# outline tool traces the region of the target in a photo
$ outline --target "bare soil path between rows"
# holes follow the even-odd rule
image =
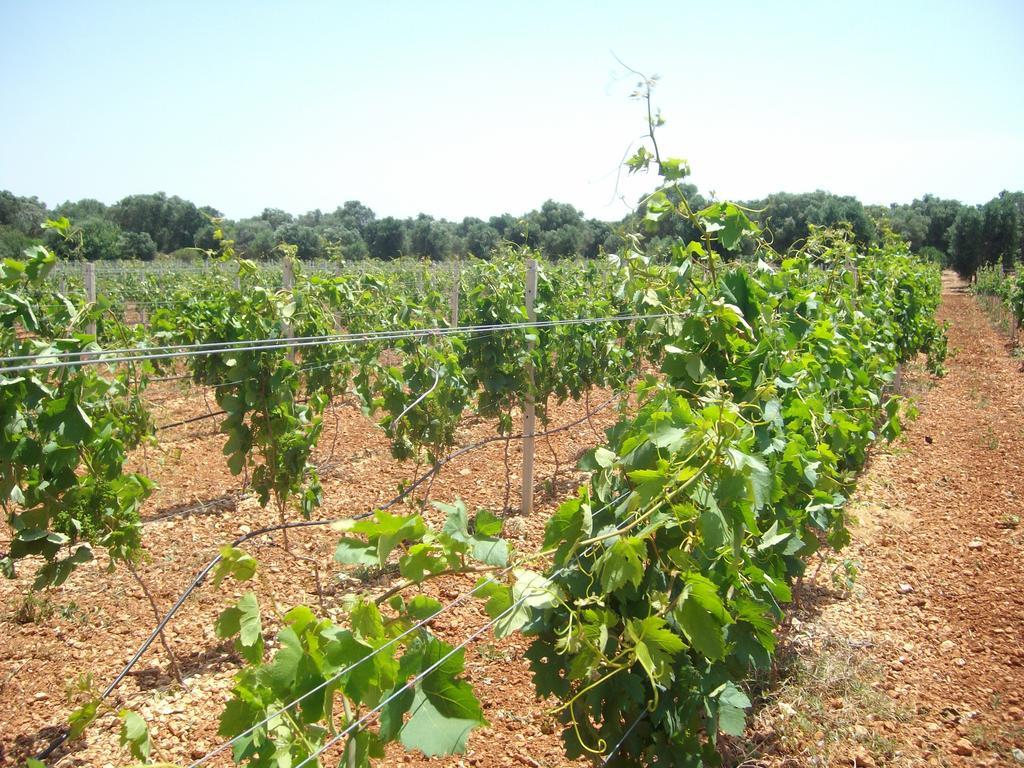
[[[941,380],[911,371],[906,385],[921,412],[899,441],[875,454],[859,485],[851,510],[858,520],[848,557],[860,564],[856,584],[847,596],[811,592],[809,603],[796,612],[789,644],[798,661],[796,679],[782,682],[758,716],[760,746],[747,765],[1008,766],[1024,764],[1024,478],[1024,371],[961,281],[947,273],[939,316],[950,323],[948,373]]]

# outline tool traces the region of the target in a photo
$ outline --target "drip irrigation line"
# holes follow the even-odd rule
[[[646,709],[639,715],[627,729],[619,741],[605,757],[600,768],[607,768],[615,758],[632,732],[647,715]]]
[[[190,424],[228,414],[223,410],[213,412],[204,414],[165,424],[155,426],[155,431],[161,431]]]
[[[196,357],[243,352],[254,352],[342,344],[358,344],[382,341],[460,335],[474,335],[482,332],[536,329],[567,326],[625,322],[681,317],[682,313],[658,313],[654,314],[631,315],[539,321],[456,327],[441,326],[429,328],[305,337],[295,337],[179,345],[170,345],[113,350],[91,349],[69,352],[43,353],[0,358],[0,364],[15,363],[26,360],[45,361],[19,365],[13,364],[0,367],[0,373],[9,374],[85,365],[133,363],[149,360]]]

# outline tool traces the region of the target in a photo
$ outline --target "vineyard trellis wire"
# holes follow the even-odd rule
[[[327,687],[399,640],[426,626],[442,613],[455,607],[490,585],[495,584],[514,569],[515,565],[510,565],[479,582],[468,591],[461,593],[439,610],[361,658],[291,701],[287,705],[265,717],[255,725],[223,742],[194,762],[189,764],[188,768],[198,768],[254,731],[298,705],[300,701]],[[496,624],[528,599],[530,595],[524,595],[483,626],[461,641],[445,658],[457,652]],[[386,699],[364,717],[350,725],[349,729],[358,727],[372,716],[385,708],[390,699]],[[340,737],[325,744],[317,755],[325,753],[335,743],[351,731],[336,734]],[[595,511],[599,513],[627,498],[630,494],[624,494]],[[407,687],[432,672],[435,667],[423,672],[413,680],[407,682]],[[581,552],[577,557],[584,557],[587,552]],[[400,688],[394,695],[401,695]]]
[[[426,329],[414,329],[352,334],[341,334],[318,337],[292,337],[198,344],[172,345],[106,350],[100,348],[69,352],[54,352],[42,351],[36,354],[4,357],[0,359],[0,373],[11,374],[83,365],[134,363],[154,360],[197,357],[211,355],[274,350],[338,344],[359,344],[377,341],[432,338],[504,331],[537,329],[579,325],[608,324],[676,318],[684,317],[683,313],[671,312],[568,319],[453,327],[442,326]],[[6,365],[20,361],[41,359],[45,361],[19,365]],[[157,350],[175,350],[163,352]]]
[[[490,437],[457,450],[415,480],[394,497],[368,511],[342,518],[296,521],[268,526],[252,531],[234,539],[229,546],[237,547],[251,540],[286,529],[302,529],[336,524],[342,521],[366,519],[379,510],[387,510],[403,502],[421,485],[429,480],[445,466],[459,457],[492,443],[508,439],[521,439],[523,435],[514,435],[506,437]],[[195,590],[199,588],[222,560],[223,554],[218,552],[196,575],[121,670],[103,690],[98,699],[105,700],[116,689],[152,645]],[[608,406],[618,398],[612,397],[597,406],[584,416],[548,432],[552,434],[569,429],[587,420],[589,416]],[[65,730],[35,757],[40,760],[46,759],[67,740],[69,732]],[[541,437],[545,433],[535,433]]]

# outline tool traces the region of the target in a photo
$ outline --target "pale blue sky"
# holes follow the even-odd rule
[[[874,202],[907,201],[928,192],[977,203],[1007,188],[1024,189],[1024,1],[891,2],[443,2],[47,2],[0,0],[0,187],[55,203],[92,196],[109,203],[129,193],[163,190],[242,218],[273,205],[296,213],[361,199],[381,215],[481,216],[532,209],[549,197],[572,203],[592,216],[615,220],[626,210],[615,198],[616,168],[628,144],[643,131],[641,107],[626,98],[635,80],[614,61],[612,50],[632,67],[662,76],[655,98],[669,121],[660,140],[664,153],[689,158],[700,189],[738,200],[776,191],[824,189]],[[632,200],[642,188],[633,182],[619,190]]]

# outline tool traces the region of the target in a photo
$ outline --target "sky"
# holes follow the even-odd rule
[[[529,211],[548,199],[571,203],[596,219],[619,220],[652,180],[620,177],[621,159],[647,129],[643,105],[628,98],[638,79],[625,66],[660,77],[652,98],[667,120],[657,135],[662,154],[687,158],[699,189],[723,199],[752,199],[776,191],[824,190],[857,196],[866,203],[907,202],[928,193],[980,204],[1006,189],[1024,189],[1024,0],[802,2],[647,2],[369,2],[245,1],[47,2],[0,0],[0,187],[54,204],[91,196],[109,204],[132,193],[166,191],[240,219],[272,206],[297,213],[360,199],[381,216],[427,214],[452,219]]]

